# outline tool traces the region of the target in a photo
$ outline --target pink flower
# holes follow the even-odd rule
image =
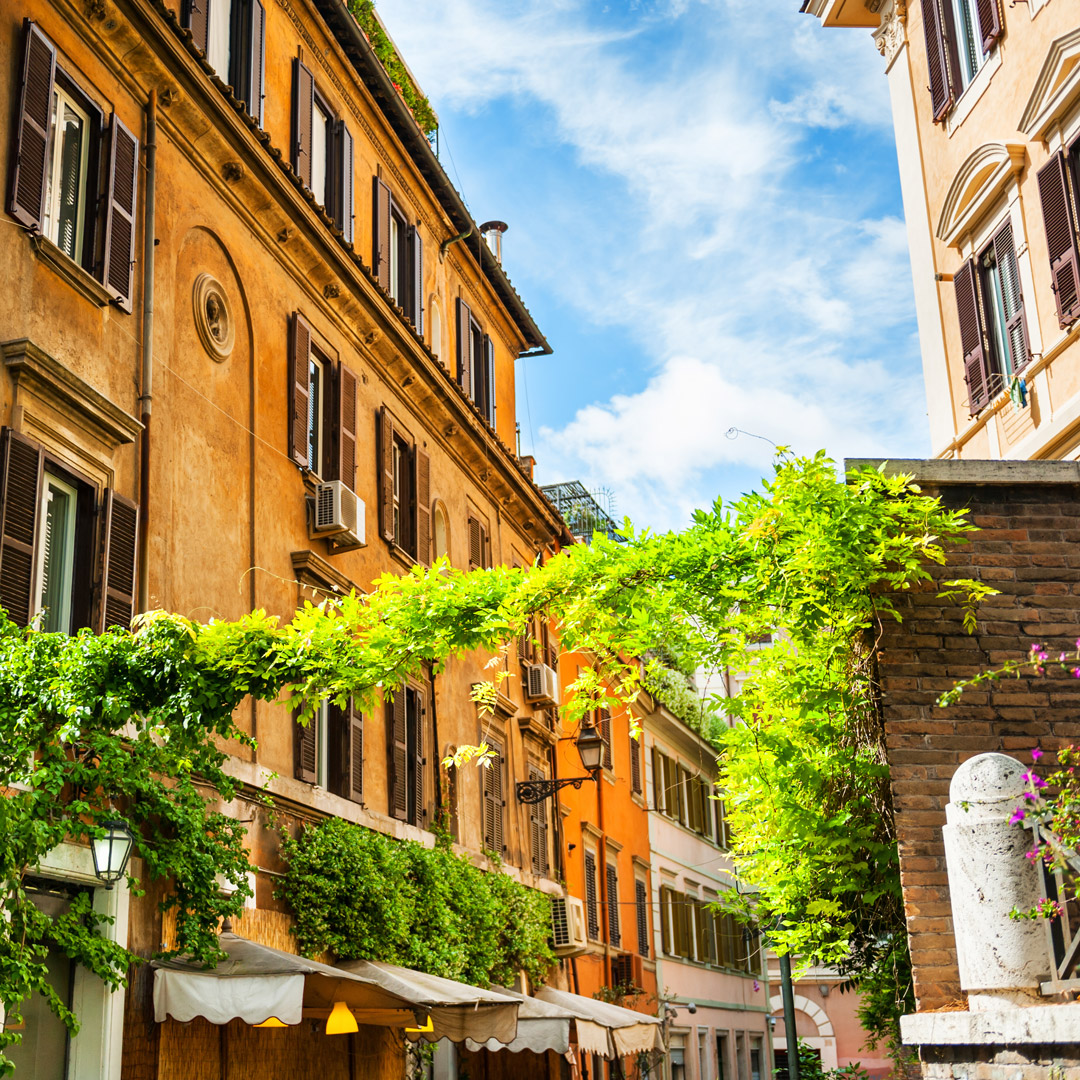
[[[1035,774],[1032,778],[1032,782],[1036,788],[1041,789],[1047,787],[1047,782],[1040,777]]]
[[[1008,821],[1012,824],[1017,824],[1023,821],[1026,815],[1026,811],[1022,806],[1018,806]]]
[[[1059,658],[1060,661],[1064,661],[1066,658],[1066,654],[1063,652],[1061,652]]]
[[[760,990],[760,986],[759,982],[755,979],[753,983],[753,988],[754,992],[758,992]]]
[[[1080,651],[1080,638],[1078,638],[1075,644],[1078,651]]]
[[[1031,750],[1031,754],[1034,761],[1038,761],[1045,753],[1038,747],[1036,747]]]
[[[1037,795],[1033,792],[1024,792],[1023,797],[1030,801],[1036,801]]]

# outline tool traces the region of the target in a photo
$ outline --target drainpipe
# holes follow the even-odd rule
[[[433,665],[429,670],[431,693],[432,732],[434,747],[433,762],[434,766],[433,770],[435,783],[435,821],[441,824],[441,816],[443,805],[441,783],[441,762],[443,753],[439,739],[436,699],[436,678]]]
[[[151,89],[147,106],[145,150],[146,180],[144,203],[144,245],[142,295],[143,299],[141,392],[139,400],[142,426],[140,452],[138,583],[138,612],[145,612],[149,605],[149,567],[148,563],[150,472],[150,428],[152,399],[154,268],[155,248],[156,128],[157,90]]]
[[[786,952],[779,957],[788,1067],[788,1080],[800,1080],[798,1049],[798,1037],[796,1027],[794,999],[790,954]]]
[[[441,244],[439,251],[439,256],[440,262],[443,260],[447,251],[452,245],[461,241],[469,237],[472,233],[473,229],[470,227],[461,233],[453,237],[448,239]]]

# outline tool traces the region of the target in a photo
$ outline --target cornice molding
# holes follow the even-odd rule
[[[1046,141],[1049,130],[1062,115],[1080,100],[1080,27],[1052,41],[1018,125],[1019,130],[1030,138]]]
[[[975,150],[959,168],[950,186],[944,202],[936,232],[936,237],[951,247],[958,247],[961,240],[968,234],[991,205],[1007,188],[1011,180],[1021,172],[1025,164],[1026,150],[1022,144],[987,143]]]

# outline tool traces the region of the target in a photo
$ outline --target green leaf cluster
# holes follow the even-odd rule
[[[455,854],[444,837],[432,849],[414,841],[400,841],[335,817],[303,830],[297,840],[284,833],[281,848],[288,867],[277,894],[288,903],[295,917],[294,929],[301,951],[310,957],[328,950],[340,959],[363,959],[386,962],[480,986],[510,985],[521,969],[535,986],[542,983],[555,958],[550,946],[551,902],[545,894],[520,884],[504,872],[479,870],[466,856]]]

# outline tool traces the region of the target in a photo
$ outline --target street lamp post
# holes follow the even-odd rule
[[[519,801],[524,804],[536,804],[555,795],[561,788],[572,787],[579,789],[584,782],[591,780],[595,782],[600,768],[605,741],[593,723],[583,722],[575,741],[582,763],[589,775],[578,777],[568,777],[555,780],[545,779],[523,781],[516,783],[516,790]]]
[[[102,823],[106,835],[91,840],[91,847],[95,876],[105,884],[106,890],[111,890],[115,882],[124,876],[135,838],[125,822],[119,819],[111,819]]]

